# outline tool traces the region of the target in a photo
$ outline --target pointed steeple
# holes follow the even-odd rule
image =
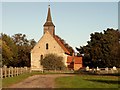
[[[47,31],[48,32],[53,36],[55,35],[55,27],[52,21],[51,13],[50,8],[50,4],[48,7],[48,12],[46,21],[44,25],[44,35]]]
[[[47,20],[45,21],[52,22],[51,14],[50,9],[50,4],[48,7],[48,11]]]
[[[50,9],[50,5],[48,5],[48,12],[46,22],[44,25],[45,26],[54,26],[54,24],[52,22],[51,13]]]

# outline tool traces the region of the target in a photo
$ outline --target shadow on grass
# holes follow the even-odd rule
[[[85,80],[95,82],[105,83],[110,84],[120,84],[120,81],[108,80],[97,80],[91,79],[93,80],[89,79],[83,79]]]

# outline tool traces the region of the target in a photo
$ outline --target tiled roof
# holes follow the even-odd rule
[[[73,56],[68,56],[67,59],[67,63],[71,63],[73,60]]]
[[[74,57],[75,61],[74,63],[77,64],[81,64],[82,62],[82,57]]]
[[[67,59],[67,63],[70,63],[74,61],[74,64],[82,64],[82,57],[72,56],[68,56]]]
[[[65,53],[70,54],[70,53],[64,45],[59,39],[56,35],[54,37],[57,42],[65,52]]]

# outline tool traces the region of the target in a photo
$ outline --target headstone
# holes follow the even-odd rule
[[[116,67],[114,65],[113,70],[114,73],[118,73],[118,71]]]
[[[106,73],[108,73],[108,67],[105,68]]]
[[[113,70],[117,70],[118,69],[114,66],[113,65]]]
[[[97,71],[101,71],[100,70],[97,66]]]
[[[89,71],[89,66],[87,66],[86,69],[86,71]]]

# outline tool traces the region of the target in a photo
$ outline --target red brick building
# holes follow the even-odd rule
[[[82,68],[83,64],[82,66],[82,57],[72,56],[68,56],[67,59],[67,63],[68,69],[76,70],[80,70],[78,69]]]

